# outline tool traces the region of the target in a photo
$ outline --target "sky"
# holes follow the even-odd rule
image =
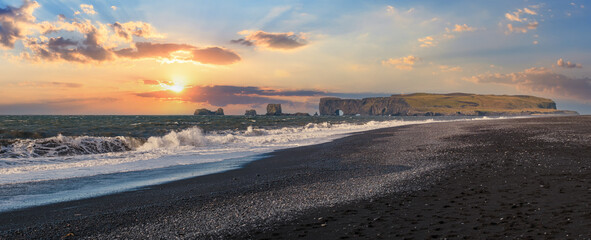
[[[448,1],[324,1],[320,0],[266,1],[150,1],[146,0],[62,1],[0,0],[0,114],[192,114],[196,108],[216,109],[221,106],[227,114],[243,114],[248,108],[264,114],[267,103],[282,103],[284,112],[317,112],[319,98],[329,96],[356,98],[420,92],[435,93],[458,92],[505,95],[531,95],[554,99],[560,109],[575,110],[583,114],[591,113],[591,0],[554,1],[511,0],[485,1],[470,0]]]

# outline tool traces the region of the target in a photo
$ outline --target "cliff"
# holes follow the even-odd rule
[[[406,116],[430,116],[453,115],[493,116],[510,115],[555,114],[576,114],[576,112],[557,110],[555,102],[550,99],[521,95],[484,95],[460,93],[444,94],[437,94],[418,93],[414,94],[409,94],[393,95],[389,97],[381,97],[358,99],[320,98],[319,110],[321,115],[338,115],[342,111],[342,115],[383,115]]]

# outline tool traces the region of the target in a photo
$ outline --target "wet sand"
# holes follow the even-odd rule
[[[591,116],[578,116],[438,123],[383,129],[357,134],[328,143],[279,151],[236,170],[148,187],[143,189],[95,198],[49,205],[0,214],[0,239],[37,238],[145,239],[244,238],[262,239],[295,238],[323,239],[368,238],[502,238],[591,238]]]

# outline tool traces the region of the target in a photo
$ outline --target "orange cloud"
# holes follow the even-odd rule
[[[7,48],[13,48],[15,43],[19,39],[23,39],[30,30],[31,26],[30,25],[34,23],[36,19],[32,14],[36,8],[41,7],[38,3],[34,1],[25,0],[22,6],[17,8],[13,7],[0,8],[0,46]]]
[[[0,45],[9,48],[14,48],[15,41],[22,40],[24,48],[20,56],[24,59],[34,61],[62,61],[84,63],[89,63],[109,61],[114,61],[122,58],[133,59],[163,59],[167,62],[193,62],[207,64],[215,64],[222,65],[229,64],[242,60],[238,54],[230,50],[218,47],[201,48],[187,44],[142,42],[134,43],[133,36],[147,39],[163,37],[148,23],[137,21],[133,21],[122,23],[105,24],[85,19],[67,19],[61,14],[57,22],[37,22],[33,14],[34,10],[40,6],[37,2],[26,0],[20,8],[9,7],[0,10]],[[94,14],[94,8],[90,5],[81,4],[81,9],[87,14]],[[131,47],[121,48],[117,39],[122,39],[131,44]],[[77,37],[72,32],[78,33],[83,37]],[[179,51],[187,51],[188,53],[179,53]]]
[[[116,22],[110,25],[119,37],[124,39],[129,42],[133,40],[132,36],[142,37],[147,38],[161,38],[164,36],[157,33],[153,27],[148,23],[143,22],[139,21],[129,21],[131,22],[122,23]]]
[[[529,19],[521,16],[525,15],[529,15],[534,16],[539,14],[536,11],[529,8],[525,8],[521,9],[517,9],[516,11],[504,14],[506,19],[511,22],[518,22],[517,24],[523,24],[521,25],[514,25],[511,23],[506,24],[507,29],[506,34],[513,33],[513,32],[520,33],[526,33],[530,30],[538,29],[539,22],[534,20],[527,20]],[[540,6],[529,6],[532,8],[537,8]]]
[[[200,49],[194,46],[186,44],[164,44],[145,42],[140,42],[135,44],[135,48],[125,48],[114,52],[117,56],[135,59],[150,58],[162,58],[171,60],[188,61],[193,61],[208,64],[224,65],[233,63],[241,60],[238,54],[230,50],[217,47],[212,47]],[[180,50],[190,54],[177,54]]]
[[[530,30],[536,30],[539,25],[539,23],[537,22],[530,22],[523,26],[514,26],[511,23],[507,24],[507,29],[508,29],[507,33],[517,32],[518,33],[526,33]]]
[[[81,9],[85,14],[92,15],[96,14],[96,11],[94,10],[94,6],[89,4],[81,4],[80,7]]]
[[[393,66],[398,69],[405,70],[412,70],[414,65],[419,61],[421,60],[421,59],[415,56],[411,55],[408,56],[395,59],[391,58],[387,60],[382,61],[383,66],[384,65],[389,65]]]
[[[581,64],[573,63],[569,61],[564,61],[561,57],[557,62],[557,66],[565,68],[582,68],[582,66]]]
[[[461,25],[457,24],[455,24],[454,28],[450,30],[451,29],[446,28],[446,31],[449,32],[453,31],[454,32],[472,32],[476,30],[476,28],[472,27],[470,27],[466,24]]]

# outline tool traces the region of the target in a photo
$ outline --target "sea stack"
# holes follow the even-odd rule
[[[200,116],[207,115],[224,115],[224,112],[222,108],[218,108],[215,112],[213,111],[211,111],[205,108],[201,108],[203,109],[196,109],[194,113],[194,115],[202,115]]]
[[[267,108],[267,112],[266,115],[272,115],[277,116],[282,115],[282,113],[281,104],[268,104],[266,110]]]
[[[257,114],[257,113],[255,109],[249,109],[251,110],[246,110],[245,115],[246,116],[256,116]]]

